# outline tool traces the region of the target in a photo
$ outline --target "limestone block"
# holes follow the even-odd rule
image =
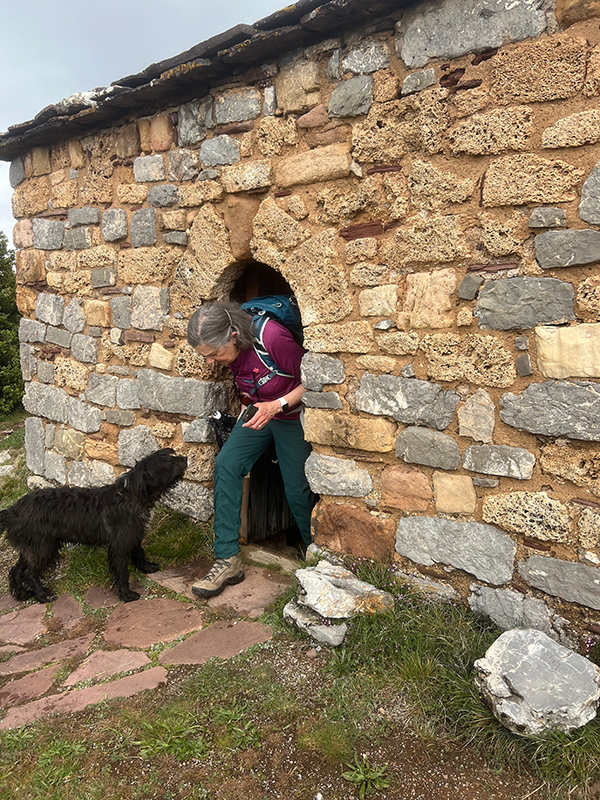
[[[206,135],[206,127],[213,127],[213,116],[212,114],[213,102],[211,97],[207,97],[199,101],[193,101],[180,106],[178,114],[178,146],[186,146],[196,144],[204,139]]]
[[[43,250],[28,250],[16,251],[15,258],[16,280],[18,284],[32,284],[43,281],[46,277],[45,260],[45,254]]]
[[[169,163],[168,178],[170,180],[179,182],[191,180],[197,176],[199,172],[198,161],[198,154],[194,151],[183,149],[171,150],[168,154]]]
[[[475,183],[474,179],[462,179],[450,172],[437,170],[432,164],[421,160],[416,160],[411,167],[408,177],[408,186],[410,191],[412,204],[418,208],[430,210],[453,203],[460,203],[469,199],[474,191]]]
[[[86,403],[69,396],[68,405],[68,422],[71,427],[86,433],[94,433],[100,430],[101,426],[101,415],[99,410],[90,406]]]
[[[297,598],[299,603],[312,609],[325,618],[343,619],[353,617],[359,614],[385,613],[393,610],[394,602],[392,595],[376,588],[371,584],[356,578],[352,572],[339,565],[323,560],[313,567],[297,570],[296,577],[302,589]]]
[[[109,305],[107,302],[99,300],[83,300],[83,314],[88,325],[104,327],[110,327]]]
[[[170,371],[173,365],[174,355],[172,351],[166,349],[155,341],[150,348],[149,362],[150,366],[159,369]]]
[[[350,265],[376,258],[377,252],[377,240],[374,238],[361,238],[348,242],[345,247],[345,255],[346,263]]]
[[[580,218],[589,223],[596,224],[600,221],[600,203],[599,199],[600,181],[600,161],[594,167],[591,174],[586,180],[583,185],[579,207],[579,214]],[[563,226],[566,225],[566,219]]]
[[[192,183],[187,183],[179,187],[180,205],[185,208],[200,206],[207,202],[214,202],[222,199],[224,192],[223,186],[215,180],[200,180]]]
[[[597,475],[600,468],[600,452],[599,448],[582,447],[581,445],[571,444],[563,441],[559,443],[550,442],[543,446],[540,461],[540,465],[544,473],[556,476],[584,488],[595,495],[600,495],[600,486],[597,480]]]
[[[508,109],[496,109],[483,114],[476,114],[464,121],[458,123],[451,131],[449,135],[452,151],[454,155],[465,153],[473,155],[495,155],[510,150],[522,150],[526,149],[534,129],[532,109],[522,106],[515,106]]]
[[[324,620],[321,615],[309,608],[299,605],[295,598],[294,598],[284,606],[282,613],[286,622],[312,637],[317,642],[333,647],[341,645],[346,635],[348,628],[347,624],[331,624],[331,620]]]
[[[396,552],[419,564],[430,566],[436,563],[447,564],[457,569],[463,570],[492,585],[500,585],[512,579],[516,545],[509,535],[492,526],[474,522],[462,522],[440,518],[433,518],[422,516],[403,517],[398,524],[396,540]]]
[[[220,135],[204,141],[201,146],[200,151],[200,158],[204,165],[208,167],[213,167],[219,165],[229,165],[234,164],[240,160],[240,147],[238,141],[227,135]]]
[[[465,451],[463,461],[463,468],[484,474],[505,476],[523,480],[531,479],[536,459],[534,455],[523,448],[501,445],[471,445]]]
[[[70,347],[72,337],[71,333],[60,328],[48,325],[46,334],[46,342],[57,345],[66,349]]]
[[[549,497],[545,492],[513,492],[508,494],[494,495],[485,499],[483,507],[483,519],[502,528],[529,536],[543,541],[568,542],[572,535],[572,524],[566,506],[562,503]]]
[[[137,388],[139,401],[142,406],[153,410],[184,414],[194,417],[209,417],[214,411],[226,409],[225,386],[221,383],[213,383],[187,378],[169,377],[152,370],[143,369],[138,371],[137,378]]]
[[[227,202],[224,213],[224,221],[229,233],[231,251],[235,259],[246,260],[251,257],[251,241],[253,234],[254,219],[261,204],[259,197],[232,195],[227,198]]]
[[[600,377],[600,324],[583,324],[568,328],[559,328],[547,326],[536,327],[537,361],[539,370],[545,377],[562,379],[570,377],[578,377],[591,378]]]
[[[480,327],[504,330],[530,328],[541,323],[561,324],[574,318],[573,303],[574,291],[571,284],[551,278],[515,278],[490,282],[480,290],[474,313],[480,320]]]
[[[78,459],[82,455],[84,446],[84,436],[81,432],[68,428],[60,428],[56,433],[53,444],[53,448],[59,453],[69,459]]]
[[[137,123],[132,123],[123,127],[118,134],[115,144],[115,151],[119,159],[127,159],[138,156],[140,152],[140,137]],[[75,165],[72,158],[71,163],[78,168],[85,166],[85,162],[81,163],[82,159],[78,159]]]
[[[467,476],[449,474],[441,472],[434,472],[433,479],[435,505],[438,513],[457,514],[474,514],[476,507],[477,499],[475,489],[471,478]]]
[[[131,217],[130,235],[132,247],[150,246],[156,243],[156,212],[154,208],[143,208],[133,213]]]
[[[325,384],[337,384],[344,383],[345,379],[345,369],[344,362],[339,359],[316,353],[307,352],[303,357],[301,364],[301,377],[303,386],[308,390],[321,392]]]
[[[321,455],[313,451],[305,463],[305,473],[312,491],[318,494],[322,494],[338,496],[363,497],[371,492],[373,488],[372,480],[367,470],[358,467],[356,461]]]
[[[137,380],[129,379],[121,379],[117,386],[117,406],[121,409],[140,409],[140,403],[138,397],[138,385]]]
[[[480,388],[471,396],[467,400],[464,406],[458,408],[459,430],[459,435],[466,436],[484,443],[491,443],[495,425],[495,406],[488,392],[484,389]]]
[[[190,423],[181,423],[181,427],[182,437],[184,442],[211,443],[216,442],[214,430],[208,419],[198,419]]]
[[[132,248],[119,251],[118,256],[118,271],[120,283],[125,285],[132,284],[144,284],[165,281],[170,279],[177,264],[181,257],[179,252],[168,247],[158,246],[160,247],[148,247]]]
[[[378,70],[384,69],[389,66],[390,55],[389,48],[386,42],[379,41],[375,40],[365,39],[349,49],[347,54],[342,61],[342,69],[360,75],[370,74]]]
[[[23,182],[26,177],[24,164],[22,158],[19,156],[12,161],[11,160],[9,171],[9,181],[12,188],[15,188]]]
[[[359,418],[346,414],[337,414],[327,410],[312,408],[306,408],[304,422],[304,433],[307,440],[318,444],[377,452],[388,452],[394,448],[396,425],[386,420],[372,420]]]
[[[452,261],[464,255],[464,248],[462,243],[458,219],[454,214],[423,219],[417,219],[413,224],[404,226],[396,230],[392,238],[384,242],[381,247],[381,258],[393,269],[401,268],[410,264],[421,263],[439,264]]]
[[[45,470],[45,455],[46,453],[44,443],[44,426],[41,420],[35,416],[30,416],[25,421],[25,441],[26,463],[27,468],[36,475],[43,475]]]
[[[46,454],[44,476],[46,479],[62,485],[66,484],[66,462],[65,457],[48,449]]]
[[[153,156],[140,156],[134,160],[133,167],[135,180],[139,183],[148,182],[155,182],[165,180],[166,176],[163,155],[155,155]]]
[[[329,116],[335,118],[352,117],[367,114],[373,102],[373,94],[374,80],[371,75],[363,75],[343,81],[336,86],[331,94],[328,105]]]
[[[369,323],[365,321],[337,324],[313,325],[304,330],[304,347],[312,352],[323,353],[349,352],[362,353],[370,352],[373,342],[373,332]]]
[[[284,147],[297,145],[299,139],[296,121],[292,118],[282,118],[271,116],[267,116],[262,119],[256,129],[256,138],[259,151],[262,156],[280,155]],[[325,116],[324,123],[327,119],[326,114]]]
[[[600,260],[600,232],[596,230],[585,229],[581,230],[548,231],[535,237],[535,244],[536,256],[539,266],[543,269],[551,269],[570,266],[576,266],[595,262]]]
[[[46,325],[36,321],[22,318],[19,323],[19,328],[18,337],[20,342],[44,342],[46,334]]]
[[[73,356],[79,361],[95,364],[98,362],[98,342],[89,336],[86,336],[82,334],[74,334],[71,347]]]
[[[41,292],[38,296],[36,307],[36,316],[40,321],[57,326],[61,324],[64,310],[65,299],[59,296]]]
[[[350,158],[348,145],[341,143],[318,148],[289,157],[278,163],[276,170],[276,182],[278,186],[285,188],[300,184],[307,184],[338,179],[348,176],[350,172]]]
[[[304,62],[297,62],[290,67],[282,70],[275,78],[275,86],[278,106],[282,109],[285,114],[305,111],[317,105],[320,101],[318,66],[318,61],[308,61]]]
[[[256,159],[252,161],[225,167],[221,174],[223,187],[226,192],[233,193],[243,191],[249,191],[255,189],[266,188],[272,185],[273,181],[273,174],[270,161],[265,159]]]
[[[343,408],[343,404],[339,397],[338,393],[334,392],[326,392],[306,391],[302,396],[302,403],[307,408],[316,408],[341,410]]]
[[[400,95],[405,96],[415,93],[436,84],[437,80],[434,68],[417,71],[407,76],[403,81]],[[395,97],[389,97],[385,100],[393,100]],[[376,99],[381,100],[377,96]]]
[[[419,334],[404,332],[388,331],[377,336],[377,343],[382,350],[393,355],[400,355],[415,354],[418,350],[420,339]]]
[[[56,250],[61,248],[63,243],[64,230],[64,226],[62,222],[56,220],[35,218],[32,220],[33,234],[33,241],[34,247],[43,250]]]
[[[501,630],[509,630],[515,628],[529,628],[542,631],[547,635],[555,639],[561,638],[562,631],[555,629],[552,625],[554,615],[542,600],[537,599],[506,589],[494,589],[481,585],[473,584],[469,587],[472,593],[468,600],[471,610],[479,616],[489,620]]]
[[[530,228],[547,227],[545,228],[566,227],[566,211],[560,208],[544,207],[537,207],[532,210],[528,223]],[[582,192],[582,201],[585,190],[585,183]],[[581,213],[581,203],[580,205],[580,215]]]
[[[460,460],[458,444],[451,436],[424,428],[416,427],[408,427],[400,433],[396,441],[395,453],[398,458],[402,458],[406,463],[419,464],[440,469],[452,470],[458,467]]]
[[[133,299],[131,319],[131,325],[141,330],[162,330],[168,310],[168,289],[150,286],[136,286],[133,293]]]
[[[202,522],[206,522],[212,517],[213,511],[213,498],[212,491],[201,485],[185,481],[181,481],[163,497],[162,502],[168,507],[174,510],[192,517]]]
[[[22,342],[19,347],[20,362],[21,368],[21,373],[24,381],[31,381],[36,373],[37,371],[37,361],[34,349],[31,345]]]
[[[398,287],[394,283],[389,285],[381,286],[370,289],[363,290],[359,295],[359,306],[361,316],[385,316],[392,315],[396,312]]]
[[[549,160],[533,154],[515,154],[495,159],[489,164],[483,187],[483,207],[518,205],[530,203],[552,203],[572,200],[576,197],[574,189],[583,175],[582,171],[559,159]]]
[[[124,466],[133,467],[138,461],[159,449],[159,446],[148,427],[144,425],[139,425],[133,428],[120,431],[118,441],[118,462]]]
[[[260,115],[261,111],[261,94],[254,88],[243,88],[229,91],[221,95],[216,96],[214,102],[214,112],[217,125],[224,125],[230,123],[254,119]]]
[[[407,330],[425,328],[446,328],[452,325],[454,318],[454,308],[453,297],[456,287],[456,274],[454,269],[443,269],[430,273],[414,273],[407,276],[406,281],[406,295],[402,311],[398,315],[398,327]]]
[[[16,223],[13,229],[13,243],[16,249],[33,247],[33,229],[32,220],[24,220]]]
[[[116,402],[116,392],[118,380],[117,376],[105,375],[99,375],[95,373],[91,373],[89,377],[89,383],[85,397],[86,401],[100,405],[111,407],[115,406]]]
[[[428,374],[430,378],[443,381],[460,380],[488,386],[508,387],[512,385],[516,377],[515,367],[512,355],[502,347],[500,341],[493,336],[484,336],[477,334],[470,334],[463,336],[456,334],[434,334],[423,337],[419,348],[425,352],[428,362]]]
[[[389,466],[384,469],[381,479],[381,503],[382,507],[398,508],[405,512],[426,511],[433,498],[433,493],[429,477],[423,472],[417,468],[401,465],[396,466]]]

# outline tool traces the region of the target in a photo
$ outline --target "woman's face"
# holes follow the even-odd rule
[[[209,345],[198,345],[195,349],[199,354],[205,357],[208,364],[216,363],[225,364],[230,364],[236,359],[240,352],[236,343],[236,334],[234,333],[230,342],[220,348],[216,348]]]

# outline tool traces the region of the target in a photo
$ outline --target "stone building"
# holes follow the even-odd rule
[[[315,541],[361,556],[396,560],[411,580],[461,598],[505,627],[525,623],[562,636],[565,617],[581,629],[600,632],[600,390],[600,109],[600,3],[584,0],[436,0],[408,3],[398,0],[302,0],[251,26],[241,25],[107,88],[69,97],[0,136],[0,158],[11,161],[22,366],[25,388],[27,464],[39,481],[86,486],[106,481],[156,447],[168,445],[189,456],[187,480],[170,500],[173,507],[209,521],[215,448],[205,417],[236,402],[225,372],[196,355],[185,343],[186,322],[203,301],[291,289],[298,300],[305,328],[305,432],[314,449],[306,471],[321,499],[314,513]]]

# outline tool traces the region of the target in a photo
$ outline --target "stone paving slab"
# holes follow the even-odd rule
[[[71,630],[77,627],[84,615],[83,609],[77,600],[70,595],[65,593],[59,597],[53,602],[52,607],[53,617],[61,622],[63,630]]]
[[[244,557],[250,560],[267,567],[278,566],[285,574],[294,575],[296,570],[300,568],[301,564],[297,559],[274,552],[258,545],[251,544],[241,546],[241,551]]]
[[[106,608],[115,606],[121,603],[119,596],[113,590],[100,587],[91,587],[86,593],[84,597],[85,603],[95,610],[102,608]],[[142,595],[146,594],[146,589],[139,584],[132,582],[130,585],[132,589]]]
[[[62,665],[58,664],[41,670],[17,680],[11,681],[4,686],[0,691],[0,708],[29,701],[46,693],[51,687],[54,681],[54,677]]]
[[[197,601],[196,597],[191,590],[191,585],[207,572],[213,562],[204,559],[202,560],[193,562],[175,567],[170,567],[155,573],[148,575],[149,578],[165,588],[189,598],[190,600]]]
[[[0,648],[0,657],[8,654],[13,653],[13,654],[22,652],[26,649],[17,645],[2,645]]]
[[[9,593],[0,597],[0,612],[19,609],[24,605],[22,602],[15,599]]]
[[[10,709],[8,713],[0,723],[0,731],[31,723],[45,716],[56,713],[66,714],[82,710],[91,705],[116,698],[127,698],[148,689],[154,689],[167,681],[167,671],[162,667],[154,667],[149,670],[108,683],[71,691],[58,695],[53,695]]]
[[[114,675],[139,669],[151,663],[147,655],[141,652],[124,649],[112,651],[98,650],[91,654],[79,667],[74,670],[64,682],[64,686],[72,686],[79,682],[92,679],[99,680],[106,680]]]
[[[182,603],[176,600],[161,598],[154,598],[148,600],[126,603],[116,608],[109,617],[103,637],[108,643],[128,647],[143,649],[160,642],[170,642],[178,637],[203,628],[203,617],[200,609]]]
[[[41,623],[46,614],[46,604],[35,604],[20,610],[10,612],[0,617],[0,643],[11,643],[23,645],[33,642],[37,637],[46,632],[46,627]]]
[[[227,659],[242,652],[252,645],[265,642],[273,638],[271,629],[257,622],[242,620],[216,622],[195,634],[171,649],[163,652],[159,657],[159,661],[164,664],[202,664],[214,657]]]
[[[36,650],[19,654],[7,661],[0,663],[0,676],[20,673],[37,669],[54,661],[61,661],[79,655],[85,654],[94,639],[94,633],[88,635],[65,641]]]

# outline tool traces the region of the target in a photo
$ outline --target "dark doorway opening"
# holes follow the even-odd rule
[[[297,556],[302,539],[286,499],[284,487],[274,447],[272,446],[259,459],[244,480],[241,516],[240,540],[242,544],[255,543],[285,555]],[[252,260],[246,266],[243,272],[236,282],[230,294],[230,299],[235,302],[244,303],[258,296],[281,294],[292,296],[293,292],[281,274],[269,266]]]

